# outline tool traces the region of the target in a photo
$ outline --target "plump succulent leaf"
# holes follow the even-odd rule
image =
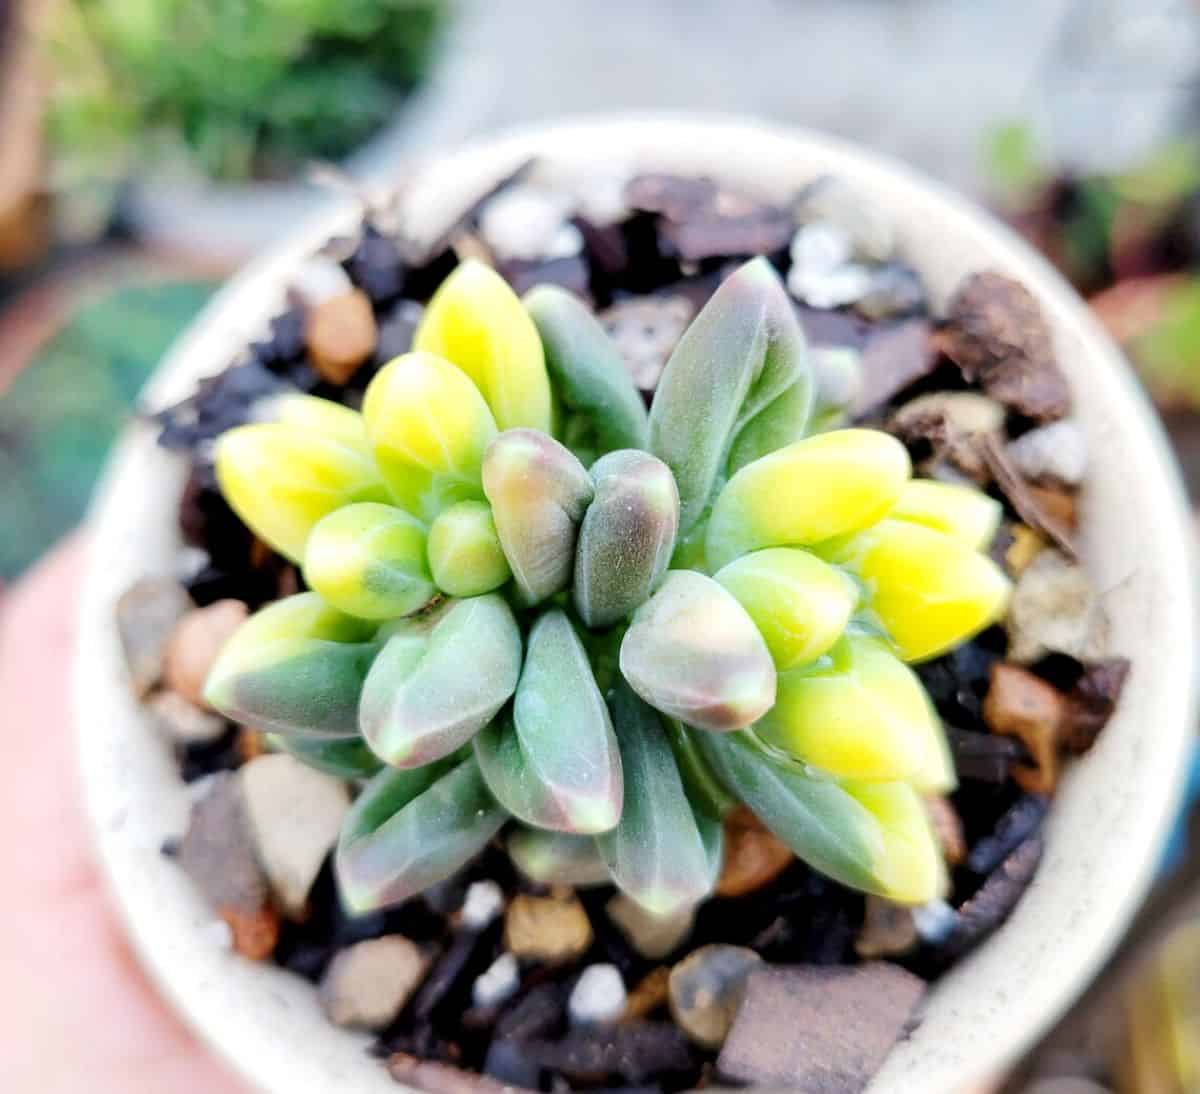
[[[960,540],[919,524],[901,520],[885,520],[847,540],[822,547],[820,551],[855,574],[864,585],[868,607],[895,644],[902,659],[917,662],[943,653],[1000,619],[1008,602],[1011,583],[992,560]]]
[[[494,591],[510,579],[511,572],[499,540],[490,506],[481,501],[462,501],[446,509],[437,516],[430,527],[428,538],[428,556],[429,568],[436,586],[447,595],[458,597],[471,597]]]
[[[594,492],[587,470],[567,448],[543,433],[527,429],[511,429],[499,435],[488,449],[483,462],[483,486],[492,510],[497,534],[519,590],[528,604],[535,604],[568,586],[570,581],[579,525]]]
[[[860,635],[846,635],[821,661],[779,674],[777,702],[755,726],[757,735],[804,763],[839,778],[910,781],[927,789],[947,790],[954,785],[940,726],[918,677],[877,638]]]
[[[426,764],[459,749],[487,724],[514,693],[521,669],[521,637],[514,615],[502,596],[493,594],[451,602],[427,615],[395,623],[364,684],[359,713],[359,728],[372,750],[389,765],[406,769]]]
[[[811,545],[861,529],[881,519],[893,507],[909,477],[911,466],[905,446],[889,435],[875,430],[851,429],[822,434],[795,443],[759,459],[738,471],[720,491],[709,520],[706,544],[708,564],[719,569],[745,553],[767,547]]]
[[[571,293],[557,286],[540,285],[529,291],[522,300],[539,333],[545,354],[545,363],[556,393],[569,413],[581,419],[585,426],[576,433],[576,443],[605,453],[627,448],[644,449],[648,443],[649,423],[645,406],[617,347],[587,305]]]
[[[267,734],[267,742],[271,748],[289,753],[306,764],[324,773],[343,779],[367,779],[378,773],[384,766],[360,737],[328,739],[314,739],[274,734]]]
[[[606,704],[596,684],[586,652],[565,613],[554,609],[541,615],[530,630],[525,660],[510,717],[499,719],[476,737],[476,750],[482,772],[496,798],[518,819],[538,827],[590,835],[613,828],[621,815],[624,785],[620,754]]]
[[[399,903],[457,872],[486,846],[509,817],[490,795],[473,757],[469,756],[459,762],[442,761],[411,770],[385,769],[368,783],[347,813],[335,853],[335,870],[343,902],[357,915]]]
[[[357,707],[363,682],[380,647],[374,640],[375,625],[337,611],[314,593],[302,593],[271,604],[248,619],[225,645],[208,675],[204,697],[210,705],[233,720],[281,734],[314,737],[350,737],[357,733]]]
[[[360,503],[341,508],[324,517],[310,532],[304,555],[304,577],[310,587],[336,608],[361,618],[381,620],[405,616],[423,608],[436,594],[426,561],[426,535],[424,525],[404,510],[380,503]]]
[[[644,452],[623,449],[602,457],[591,468],[595,496],[585,513],[579,531],[574,570],[574,604],[585,625],[594,628],[608,627],[625,617],[649,597],[660,582],[670,562],[678,523],[679,499],[673,477],[664,462]]]
[[[613,720],[620,743],[627,785],[625,808],[618,826],[595,840],[615,882],[628,896],[654,915],[669,916],[697,903],[711,891],[719,871],[719,836],[715,836],[710,817],[698,821],[675,763],[674,754],[658,714],[638,698],[626,684],[619,684],[610,697]]]
[[[702,516],[742,430],[753,427],[753,420],[796,384],[810,387],[804,337],[785,289],[766,258],[749,261],[723,282],[677,344],[661,377],[650,412],[650,451],[672,468],[681,498],[681,528],[685,533]],[[801,390],[788,397],[791,417],[804,397]],[[773,434],[780,421],[771,417],[763,424],[764,433]],[[763,439],[746,440],[747,450],[760,450]]]
[[[580,888],[610,883],[611,879],[608,868],[598,850],[593,837],[516,825],[508,837],[507,851],[516,868],[527,878],[539,884],[564,885]]]
[[[726,468],[727,474],[731,475],[744,466],[776,450],[803,438],[811,431],[813,408],[813,387],[806,376],[788,388],[755,416],[738,435],[732,446]]]
[[[414,349],[439,355],[463,370],[480,390],[501,430],[523,427],[551,432],[551,390],[538,331],[514,292],[498,273],[474,259],[458,266],[439,288],[429,304],[414,337]]]
[[[346,445],[336,438],[283,423],[263,423],[237,427],[221,435],[215,447],[215,469],[221,492],[234,511],[257,536],[291,561],[301,563],[309,534],[318,521],[339,508],[356,502],[389,500],[375,466],[360,448]]]
[[[799,765],[774,757],[745,733],[696,736],[719,778],[792,850],[814,868],[842,884],[898,902],[920,904],[941,896],[945,885],[944,865],[917,792],[903,783],[846,783],[807,775]]]
[[[255,418],[265,422],[274,422],[294,427],[311,436],[322,436],[340,443],[369,459],[370,451],[362,415],[348,407],[330,400],[303,394],[290,392],[266,399],[256,410]]]
[[[769,650],[752,620],[732,594],[710,577],[691,571],[670,570],[657,593],[637,610],[621,644],[619,668],[635,692],[653,707],[692,726],[719,731],[743,728],[760,718],[775,701],[776,674]]]
[[[363,416],[374,459],[396,503],[427,522],[456,501],[482,498],[481,468],[484,452],[498,432],[493,416],[478,389],[460,368],[430,353],[408,353],[386,364],[370,382],[364,397]]]
[[[990,544],[1001,522],[1003,511],[1001,503],[979,490],[955,483],[946,483],[930,480],[914,479],[907,482],[888,517],[924,525],[943,533],[975,550],[985,550]]]
[[[809,552],[795,548],[767,548],[746,555],[728,564],[716,573],[715,579],[733,595],[747,612],[762,635],[779,671],[808,663],[828,651],[843,633],[858,601],[859,591],[853,580]]]

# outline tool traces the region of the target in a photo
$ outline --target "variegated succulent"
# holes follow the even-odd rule
[[[941,894],[946,874],[921,795],[950,790],[955,775],[933,707],[908,663],[942,653],[999,618],[1007,601],[1007,580],[981,550],[996,531],[999,504],[967,487],[913,479],[905,447],[886,433],[857,428],[810,433],[839,415],[819,402],[804,337],[775,270],[759,258],[727,277],[672,353],[649,413],[601,325],[582,302],[556,287],[537,287],[521,301],[490,268],[468,261],[449,277],[427,307],[411,352],[384,366],[367,388],[361,413],[304,395],[279,398],[266,421],[231,430],[218,441],[215,469],[228,502],[258,536],[300,566],[310,590],[262,609],[228,642],[207,683],[210,704],[322,770],[366,780],[345,824],[335,861],[344,902],[359,912],[403,900],[461,868],[514,819],[507,846],[518,867],[535,880],[583,884],[611,880],[652,913],[668,914],[705,898],[722,868],[722,813],[740,800],[810,865],[842,883],[901,902],[922,903]]]

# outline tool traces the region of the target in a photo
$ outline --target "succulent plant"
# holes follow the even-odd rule
[[[610,880],[654,914],[671,914],[706,897],[721,873],[724,812],[741,801],[804,860],[839,882],[898,901],[919,904],[941,895],[946,873],[921,797],[952,789],[955,775],[937,715],[909,663],[940,654],[997,620],[1005,609],[1009,583],[983,552],[999,524],[999,503],[964,486],[913,480],[906,449],[887,433],[861,429],[813,430],[837,418],[816,397],[804,336],[773,267],[759,258],[723,281],[672,354],[648,414],[616,350],[583,303],[562,290],[540,286],[521,301],[490,268],[468,261],[448,278],[428,306],[411,352],[383,366],[366,391],[361,414],[305,395],[276,400],[263,421],[227,432],[216,444],[217,477],[231,506],[261,538],[300,565],[310,590],[263,608],[230,640],[207,681],[209,703],[319,769],[364,782],[335,854],[342,898],[356,912],[403,900],[459,869],[511,821],[508,850],[519,869],[535,880],[584,885]]]

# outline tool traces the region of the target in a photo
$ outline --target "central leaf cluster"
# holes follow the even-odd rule
[[[225,648],[208,682],[208,701],[231,717],[275,734],[280,747],[337,774],[368,777],[340,840],[336,866],[345,901],[363,911],[405,899],[460,867],[515,817],[509,852],[538,881],[607,876],[652,912],[669,913],[706,896],[721,869],[723,810],[740,799],[813,866],[847,884],[911,903],[934,898],[945,872],[919,795],[951,789],[954,774],[933,708],[907,662],[940,654],[994,621],[1006,605],[1007,581],[982,552],[1000,520],[998,503],[967,487],[912,480],[906,449],[888,434],[857,428],[807,435],[837,414],[815,406],[806,343],[775,270],[760,258],[727,277],[674,350],[648,413],[615,348],[588,307],[567,292],[543,285],[520,300],[494,271],[475,262],[459,266],[431,300],[410,352],[383,367],[367,388],[361,413],[304,395],[278,399],[265,422],[233,429],[217,442],[216,475],[231,506],[261,538],[301,566],[310,591],[269,606],[246,623]]]

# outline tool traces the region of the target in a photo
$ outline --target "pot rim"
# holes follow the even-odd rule
[[[611,163],[627,150],[640,167],[663,166],[794,190],[814,176],[828,172],[848,181],[902,223],[901,239],[938,300],[967,269],[998,268],[1026,284],[1046,312],[1088,436],[1096,470],[1084,500],[1084,557],[1103,592],[1119,650],[1134,657],[1134,672],[1117,716],[1094,750],[1069,771],[1052,811],[1042,869],[1007,924],[936,984],[917,1029],[895,1049],[871,1090],[948,1092],[996,1074],[1062,1015],[1118,942],[1151,882],[1182,792],[1195,714],[1195,578],[1190,511],[1163,429],[1120,353],[1066,282],[1016,235],[961,197],[903,165],[833,136],[727,116],[634,114],[528,126],[474,142],[418,165],[409,197],[411,219],[435,227],[453,214],[463,176],[469,191],[539,149],[550,162]],[[90,512],[92,550],[81,600],[74,692],[86,802],[99,860],[135,949],[157,986],[203,1040],[257,1088],[294,1094],[350,1083],[357,1092],[400,1089],[364,1050],[368,1039],[326,1026],[309,985],[278,968],[250,964],[203,940],[201,926],[212,918],[179,870],[158,852],[162,835],[183,831],[189,800],[173,762],[130,692],[112,621],[115,599],[138,576],[169,571],[177,544],[173,521],[162,521],[163,500],[177,497],[183,474],[155,448],[151,429],[133,426],[114,452]],[[153,406],[186,395],[196,380],[223,367],[279,304],[287,275],[299,259],[357,221],[358,208],[348,205],[325,213],[233,278],[179,339],[144,393]],[[1154,725],[1153,741],[1138,727]]]

